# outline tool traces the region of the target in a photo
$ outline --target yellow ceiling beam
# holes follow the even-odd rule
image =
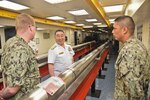
[[[84,28],[75,26],[62,23],[53,21],[52,20],[44,19],[44,18],[32,17],[34,18],[36,22],[44,24],[53,25],[54,26],[65,27],[75,29],[82,29]],[[19,13],[12,12],[4,10],[1,10],[0,8],[0,17],[8,18],[13,19],[17,18],[16,17]]]
[[[110,27],[110,22],[107,18],[106,14],[101,4],[99,4],[101,3],[97,1],[99,0],[87,0],[87,1],[89,4],[94,10],[95,12],[96,10],[96,12],[102,19],[106,24],[107,25]]]

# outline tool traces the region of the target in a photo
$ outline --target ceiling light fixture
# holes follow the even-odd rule
[[[29,7],[22,5],[12,2],[6,0],[2,0],[1,2],[0,0],[0,7],[1,7],[13,10],[20,10],[29,9]]]
[[[44,28],[37,28],[38,31],[45,30],[47,29]]]
[[[73,15],[79,16],[84,15],[88,15],[87,10],[86,12],[84,9],[80,10],[69,11],[67,12]]]
[[[110,23],[114,23],[114,20],[116,19],[109,19]]]
[[[92,23],[95,25],[101,25],[103,23]]]
[[[96,19],[84,19],[88,22],[96,22],[98,20]]]
[[[52,17],[47,17],[47,19],[56,20],[63,20],[65,18],[58,16],[50,16]]]
[[[73,24],[77,22],[74,21],[64,21],[64,23]]]
[[[83,28],[92,28],[94,26],[83,26]]]
[[[123,9],[123,5],[117,5],[115,6],[108,6],[104,7],[104,9],[107,13],[114,12],[121,12]]]
[[[107,25],[103,24],[98,26],[96,27],[107,27]]]
[[[0,25],[0,28],[5,26]]]
[[[64,3],[65,2],[72,1],[70,0],[44,0],[47,2],[53,4]]]
[[[84,26],[84,24],[75,24],[78,26]]]

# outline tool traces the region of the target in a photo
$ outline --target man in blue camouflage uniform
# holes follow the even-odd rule
[[[138,40],[134,37],[134,33],[135,25],[133,19],[129,16],[122,16],[115,19],[115,22],[113,26],[113,30],[112,32],[116,40],[121,41],[119,42],[123,43],[123,46],[120,51],[115,65],[116,72],[115,79],[115,87],[114,100],[147,100],[147,96],[148,84],[150,80],[150,58],[148,53],[145,47],[142,43],[142,42]]]
[[[39,78],[40,76],[37,64],[35,57],[34,52],[30,46],[29,47],[28,42],[34,38],[36,32],[36,28],[34,19],[29,15],[25,14],[21,14],[16,17],[16,36],[15,36],[8,40],[4,46],[2,56],[2,70],[4,78],[4,83],[5,85],[3,90],[1,92],[0,90],[0,95],[1,99],[14,100],[21,100],[21,97],[27,93],[28,93],[33,89],[35,88],[38,83],[39,85],[40,80]]]

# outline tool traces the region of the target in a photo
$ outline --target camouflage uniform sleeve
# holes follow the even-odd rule
[[[139,98],[144,96],[143,89],[141,81],[143,77],[143,72],[142,67],[144,67],[145,62],[144,58],[142,58],[141,54],[139,54],[134,50],[127,50],[126,53],[123,54],[122,59],[119,65],[120,69],[119,69],[120,71],[119,72],[121,77],[119,78],[122,78],[125,86],[125,90],[128,91],[129,95],[130,93],[131,98]]]
[[[27,64],[29,56],[26,52],[27,51],[23,50],[19,49],[21,50],[17,50],[12,53],[11,52],[10,58],[11,58],[9,62],[11,62],[8,64],[11,64],[8,70],[7,71],[8,75],[7,73],[8,77],[7,75],[7,85],[12,86],[16,86],[16,85],[20,86],[24,84],[24,80],[26,80],[26,74],[27,70],[29,67],[28,62]]]

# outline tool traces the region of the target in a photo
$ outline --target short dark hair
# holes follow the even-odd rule
[[[62,30],[56,30],[55,32],[55,36],[57,32],[63,32],[64,34],[64,31]]]
[[[65,37],[65,41],[68,41],[68,39],[66,35]]]
[[[133,18],[129,16],[121,16],[117,18],[116,17],[115,22],[121,22],[121,25],[126,26],[129,30],[131,34],[133,34],[135,29],[135,24]]]

